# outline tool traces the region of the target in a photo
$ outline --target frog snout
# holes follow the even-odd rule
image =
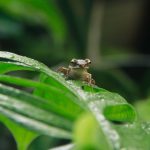
[[[82,68],[84,68],[86,66],[83,64],[79,66]]]

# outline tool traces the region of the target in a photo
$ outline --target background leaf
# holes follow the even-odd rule
[[[44,24],[47,28],[49,30],[53,33],[54,38],[55,38],[60,42],[64,41],[63,40],[64,37],[65,39],[67,32],[66,25],[62,15],[57,6],[55,2],[56,1],[52,1],[44,0],[45,1],[39,0],[21,0],[23,1],[17,0],[1,0],[0,2],[0,6],[8,13],[14,14],[17,17],[22,20],[23,18],[29,20],[30,22],[34,20],[36,22]]]

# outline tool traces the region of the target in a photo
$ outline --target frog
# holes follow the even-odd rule
[[[92,74],[89,73],[88,70],[91,63],[91,60],[87,58],[85,59],[77,59],[73,58],[70,62],[69,66],[66,68],[67,67],[62,67],[58,68],[58,70],[57,71],[61,73],[65,76],[66,79],[71,80],[78,80],[83,81],[91,85],[95,85],[95,81],[92,77]]]

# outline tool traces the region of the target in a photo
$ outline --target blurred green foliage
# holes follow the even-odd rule
[[[2,50],[14,52],[39,60],[47,64],[55,70],[59,65],[68,65],[71,58],[84,58],[89,57],[88,52],[89,43],[88,39],[91,26],[93,9],[94,4],[98,2],[95,0],[83,0],[81,1],[67,0],[0,0],[0,47]],[[149,73],[149,57],[145,57],[142,59],[137,59],[130,57],[139,54],[139,49],[131,46],[136,42],[135,35],[134,33],[133,37],[130,33],[138,32],[137,27],[140,25],[133,21],[139,17],[140,20],[140,8],[143,9],[144,2],[129,2],[129,8],[126,2],[125,4],[114,2],[97,3],[104,7],[104,9],[100,15],[103,19],[100,28],[95,30],[101,34],[101,39],[98,44],[99,45],[100,57],[94,59],[101,59],[99,64],[92,66],[90,71],[92,73],[97,85],[108,90],[119,93],[127,99],[129,103],[134,103],[140,116],[142,121],[149,121],[149,106],[150,108],[149,99],[150,86]],[[45,141],[49,141],[45,145],[52,142],[44,139],[47,137],[44,137],[34,142],[35,148],[41,141],[41,146]],[[19,76],[29,76],[24,71]],[[95,49],[89,49],[94,53],[95,53]],[[146,63],[141,66],[142,61]],[[136,9],[138,13],[136,17]],[[123,13],[123,17],[119,15]],[[133,16],[130,21],[130,16]],[[120,12],[117,13],[118,8]],[[131,38],[134,41],[130,41]]]

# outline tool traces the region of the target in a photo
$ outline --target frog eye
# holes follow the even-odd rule
[[[89,59],[85,59],[85,60],[89,65],[91,62],[91,60]]]
[[[71,61],[72,65],[73,64],[77,63],[77,60],[73,58]]]

